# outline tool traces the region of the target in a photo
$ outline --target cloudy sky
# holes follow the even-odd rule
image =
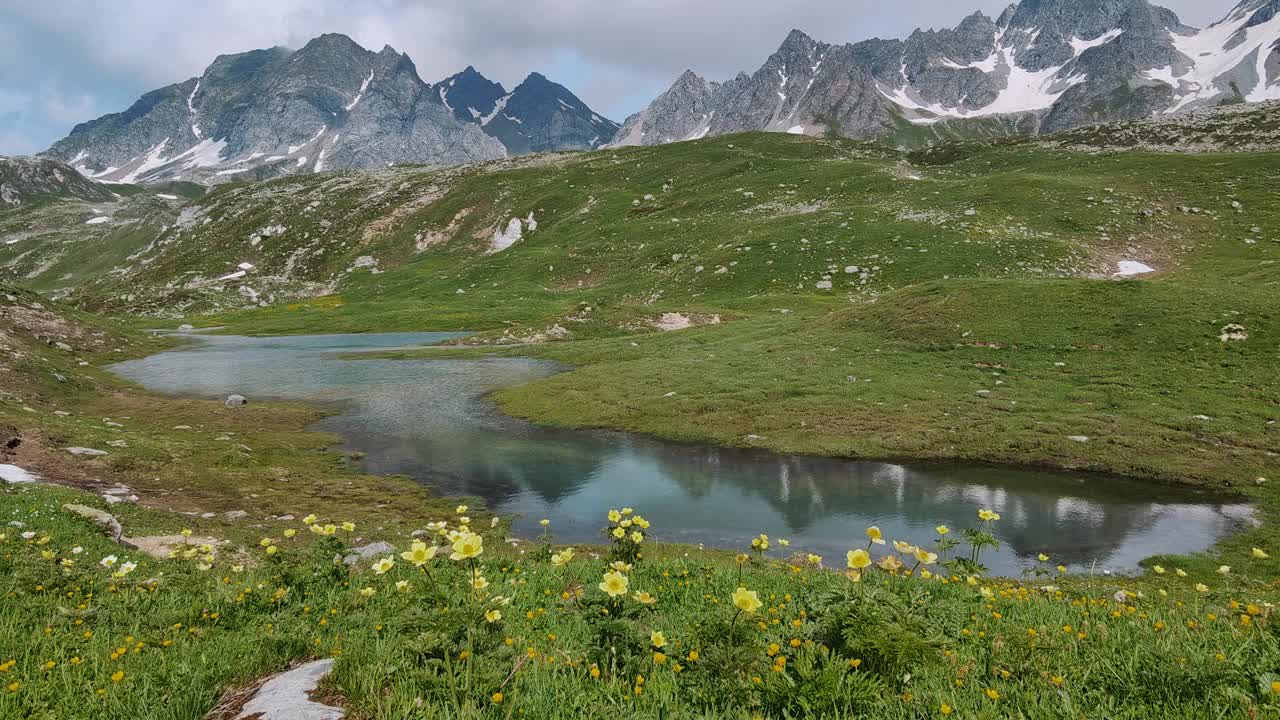
[[[794,26],[823,41],[844,43],[874,37],[901,37],[917,27],[950,27],[975,9],[995,16],[1010,0],[785,0],[360,0],[205,0],[197,2],[149,0],[0,0],[0,155],[37,152],[66,134],[74,124],[127,108],[142,92],[199,75],[215,55],[273,46],[301,47],[309,39],[324,32],[342,32],[374,51],[388,44],[411,55],[426,82],[434,82],[470,64],[510,88],[535,69],[570,88],[594,109],[620,121],[661,92],[687,67],[713,80],[756,69]],[[1236,0],[1163,0],[1189,24],[1203,26],[1225,14]]]

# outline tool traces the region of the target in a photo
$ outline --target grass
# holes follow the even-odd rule
[[[394,552],[395,565],[382,575],[367,561],[349,569],[331,560],[349,546],[350,532],[319,538],[297,521],[263,530],[264,543],[222,549],[212,562],[196,547],[163,561],[120,550],[86,522],[59,509],[62,502],[84,500],[77,491],[28,485],[0,493],[0,517],[12,522],[0,540],[0,715],[10,717],[105,718],[189,718],[202,716],[224,692],[292,663],[315,657],[337,658],[320,696],[347,709],[349,718],[572,718],[620,715],[639,718],[932,717],[968,717],[1264,718],[1280,711],[1280,647],[1271,620],[1276,564],[1270,559],[1253,559],[1224,573],[1178,575],[1175,565],[1147,580],[1055,576],[1051,558],[1028,581],[974,580],[936,565],[920,565],[914,577],[870,567],[856,584],[844,573],[845,557],[818,560],[773,544],[742,559],[624,542],[581,549],[565,564],[552,535],[507,547],[500,532],[485,530],[482,555],[456,562],[437,530],[423,537],[446,546],[421,570]],[[619,557],[630,562],[628,593],[613,599],[598,585]],[[756,592],[761,606],[740,612],[732,598],[738,586]],[[460,515],[440,515],[450,530],[463,528]],[[485,590],[471,590],[472,571],[487,579]],[[127,560],[139,563],[131,573],[115,578]],[[940,537],[914,540],[939,551]],[[649,606],[632,597],[642,591],[657,599]],[[108,554],[118,557],[112,569],[98,564]],[[896,551],[871,545],[877,559]],[[397,550],[409,551],[410,537],[401,537]]]

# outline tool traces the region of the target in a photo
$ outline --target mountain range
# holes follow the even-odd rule
[[[619,125],[600,116],[565,88],[534,72],[510,93],[470,68],[433,86],[422,81],[410,57],[388,46],[374,54],[342,34],[325,34],[296,51],[280,47],[217,57],[201,76],[149,92],[125,111],[80,124],[42,155],[69,163],[89,178],[110,183],[150,183],[179,180],[209,184],[334,169],[377,168],[397,164],[456,165],[539,151],[592,149],[612,139]]]
[[[280,47],[217,57],[201,76],[146,93],[127,110],[80,124],[42,155],[70,164],[87,177],[111,183],[152,183],[180,180],[206,184],[337,169],[386,167],[395,164],[457,165],[537,152],[665,143],[747,131],[766,131],[912,142],[975,134],[1041,134],[1111,121],[1147,118],[1216,104],[1280,99],[1280,0],[1243,0],[1221,20],[1202,30],[1184,25],[1173,12],[1144,0],[1023,0],[994,18],[975,12],[953,29],[916,31],[905,39],[873,39],[847,45],[827,45],[795,29],[757,71],[722,82],[709,81],[690,71],[622,126],[596,113],[569,90],[534,72],[510,92],[471,67],[434,85],[422,81],[410,57],[387,46],[375,54],[340,33],[320,36],[296,51]]]
[[[688,70],[645,109],[626,120],[616,145],[649,145],[745,131],[772,131],[814,135],[834,131],[849,137],[870,138],[912,133],[958,134],[972,130],[1036,133],[1054,132],[1096,123],[1149,117],[1222,102],[1253,102],[1280,98],[1280,0],[1244,0],[1222,19],[1202,31],[1183,24],[1174,12],[1142,0],[1023,0],[993,19],[979,12],[968,16],[955,29],[916,31],[904,40],[873,39],[846,45],[823,44],[796,29],[754,74],[742,73],[725,83],[711,82]]]

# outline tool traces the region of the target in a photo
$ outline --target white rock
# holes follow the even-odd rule
[[[96,449],[81,447],[69,447],[64,449],[73,455],[95,457],[109,455],[106,451]]]
[[[9,464],[0,464],[0,479],[3,483],[12,484],[30,483],[39,480],[39,476],[17,466]]]
[[[321,680],[332,671],[333,659],[325,659],[311,662],[275,676],[262,685],[251,699],[243,705],[241,713],[234,719],[255,718],[259,720],[341,720],[345,714],[340,708],[324,705],[311,700],[310,694],[315,691]]]
[[[1088,436],[1076,435],[1074,436],[1068,436],[1067,439],[1074,442],[1081,443],[1085,443],[1089,442],[1090,438]]]

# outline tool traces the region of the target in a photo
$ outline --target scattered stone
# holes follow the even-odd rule
[[[18,484],[35,482],[39,480],[39,476],[17,466],[9,464],[0,464],[0,483],[7,484]]]
[[[1091,439],[1087,436],[1077,435],[1072,436],[1068,436],[1067,439],[1074,442],[1081,443],[1087,443]]]
[[[117,448],[124,448],[128,447],[128,442],[124,440],[114,440],[107,443],[109,446]]]
[[[122,527],[116,518],[105,511],[78,504],[64,504],[63,510],[93,521],[107,531],[113,541],[120,542]]]
[[[1232,323],[1224,326],[1221,330],[1220,340],[1225,343],[1232,342],[1245,341],[1249,337],[1244,326]]]
[[[240,713],[234,720],[253,718],[257,720],[340,720],[345,716],[342,709],[314,702],[310,697],[324,677],[331,672],[334,660],[325,659],[311,662],[272,677],[259,687],[254,696],[243,705]]]
[[[182,324],[177,328],[181,332],[189,332],[195,329],[193,325],[187,324]]]
[[[224,515],[224,519],[231,521],[243,519],[248,517],[248,512],[241,510],[234,510],[232,511],[227,511]]]
[[[94,457],[101,456],[105,456],[109,454],[108,452],[96,449],[81,447],[69,447],[64,449],[72,455]]]
[[[342,558],[342,562],[347,565],[354,565],[362,560],[366,560],[378,555],[393,553],[396,548],[392,545],[386,542],[378,542],[352,549],[352,553]]]
[[[188,425],[177,425],[170,429],[182,431],[194,429]]]
[[[243,395],[233,394],[227,397],[224,404],[229,408],[237,408],[245,405],[249,402]]]

